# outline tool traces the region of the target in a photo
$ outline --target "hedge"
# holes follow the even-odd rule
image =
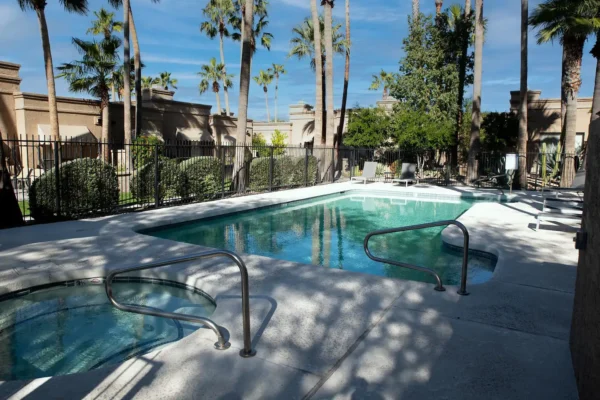
[[[83,158],[62,163],[59,167],[60,206],[62,219],[77,219],[87,214],[98,213],[111,213],[116,207],[119,200],[119,189],[117,176],[115,168],[100,159]],[[46,222],[58,219],[55,169],[53,168],[40,176],[33,182],[29,190],[29,206],[32,217],[39,222]]]
[[[179,167],[183,174],[185,181],[185,192],[186,196],[190,196],[199,199],[212,199],[216,197],[217,193],[221,193],[223,174],[223,165],[218,158],[209,156],[200,156],[191,158],[182,162]]]
[[[305,156],[291,156],[285,155],[279,156],[273,158],[273,175],[272,188],[295,186],[304,186],[306,182],[305,169]],[[253,191],[261,191],[268,190],[269,186],[269,172],[271,157],[265,157],[263,158],[257,158],[252,161],[250,165],[250,189]],[[318,163],[316,157],[308,156],[308,185],[315,185],[317,178],[317,167]]]
[[[178,166],[176,161],[167,158],[161,157],[158,162],[158,177],[159,175],[158,189],[159,203],[162,204],[165,198],[181,197],[186,197],[186,182],[185,175]],[[130,183],[130,188],[132,196],[137,199],[151,202],[155,202],[155,162],[151,162],[135,171]]]

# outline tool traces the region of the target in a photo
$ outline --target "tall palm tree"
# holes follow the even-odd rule
[[[529,15],[528,8],[528,0],[521,0],[521,49],[520,82],[520,104],[518,117],[519,117],[518,151],[519,155],[519,186],[523,189],[527,189],[528,182],[527,179],[527,153],[528,131],[528,19]]]
[[[464,104],[464,95],[466,83],[468,58],[468,51],[471,44],[472,30],[471,5],[471,0],[465,0],[465,6],[461,25],[462,27],[461,37],[462,43],[461,54],[459,64],[459,82],[457,104],[457,115],[454,139],[454,143],[451,150],[451,158],[452,166],[455,167],[458,165],[458,150],[460,139],[461,128],[463,124],[464,112],[463,108]]]
[[[264,71],[266,70],[260,70],[258,75],[253,78],[256,83],[260,86],[262,86],[265,96],[267,115],[267,121],[270,122],[270,114],[268,102],[268,86],[273,82],[274,76],[270,70]]]
[[[153,86],[158,84],[159,83],[159,79],[154,77],[148,76],[142,78],[142,89],[151,89]]]
[[[326,59],[326,63],[325,76],[327,97],[326,104],[327,123],[326,136],[326,145],[333,145],[335,130],[334,97],[333,89],[334,85],[333,66],[334,51],[333,44],[332,15],[332,10],[334,6],[334,0],[322,0],[322,4],[324,8],[324,24],[325,22],[324,36]]]
[[[198,74],[202,79],[199,85],[200,94],[205,93],[210,87],[216,96],[217,104],[217,110],[216,114],[220,115],[222,111],[219,92],[221,87],[220,82],[222,82],[224,91],[234,86],[232,81],[233,75],[226,73],[224,65],[221,63],[217,63],[216,59],[213,57],[208,64],[203,65],[200,72]]]
[[[443,5],[443,0],[435,0],[436,15],[440,16],[441,12]]]
[[[110,39],[114,32],[122,32],[123,24],[119,21],[114,20],[115,13],[109,12],[103,8],[98,11],[94,11],[94,15],[96,16],[96,19],[92,21],[92,27],[88,29],[86,33],[94,35],[100,35],[106,40]],[[116,89],[114,83],[111,84],[112,99],[114,100],[116,96]]]
[[[130,68],[130,0],[123,0],[123,49],[124,54],[123,59],[123,77],[129,77],[131,73]],[[123,79],[124,107],[124,139],[125,145],[132,143],[131,114],[131,85],[129,79]],[[133,168],[132,160],[127,160],[126,163],[129,169]]]
[[[272,66],[269,70],[273,75],[275,79],[275,122],[278,122],[278,96],[279,80],[280,76],[287,73],[283,64],[277,64],[273,63]]]
[[[420,7],[419,0],[412,0],[412,18],[413,22],[417,20],[419,16],[420,11]]]
[[[376,91],[383,87],[383,92],[382,99],[387,99],[389,95],[389,90],[391,86],[392,86],[394,82],[395,74],[387,72],[382,69],[378,75],[373,75],[373,79],[371,85],[368,90]]]
[[[203,15],[209,19],[200,25],[200,31],[205,33],[209,38],[213,39],[218,36],[220,43],[220,55],[224,73],[226,76],[226,65],[224,53],[224,38],[230,37],[230,33],[228,29],[228,24],[232,16],[235,12],[234,4],[232,0],[210,0],[203,10]],[[224,91],[227,116],[231,115],[229,101],[228,92]]]
[[[350,34],[350,0],[346,0],[345,5],[345,13],[346,35],[345,40],[346,44],[345,59],[345,66],[344,81],[340,119],[340,124],[338,125],[337,140],[337,148],[341,147],[343,140],[343,133],[347,102],[350,68],[350,49],[351,45]],[[338,162],[339,160],[339,154],[338,156]]]
[[[177,90],[177,86],[176,86],[178,82],[177,79],[175,79],[171,78],[171,73],[166,71],[161,73],[157,79],[158,79],[158,84],[166,90],[173,89]]]
[[[242,55],[241,60],[238,111],[238,117],[236,141],[237,146],[243,146],[242,151],[236,154],[233,176],[236,187],[239,192],[244,192],[246,184],[246,172],[244,167],[248,104],[252,54],[251,45],[251,37],[253,36],[254,16],[254,0],[246,0],[243,13],[242,35],[241,39],[242,45]]]
[[[474,74],[472,116],[471,132],[468,165],[468,182],[471,182],[477,178],[477,158],[479,154],[480,146],[481,114],[481,96],[483,49],[484,33],[483,0],[475,0],[475,51]]]
[[[575,175],[575,162],[574,158],[576,137],[577,109],[578,92],[581,85],[581,64],[583,56],[583,48],[587,38],[593,31],[590,24],[582,22],[596,15],[598,10],[590,10],[585,1],[579,0],[548,0],[536,8],[529,19],[529,24],[539,29],[537,36],[539,44],[559,39],[563,47],[563,68],[561,90],[566,99],[566,109],[564,117],[564,149],[565,155],[561,177],[561,186],[567,187],[571,185]]]
[[[251,70],[252,68],[252,61],[255,53],[256,53],[258,44],[260,41],[261,46],[270,51],[273,35],[265,30],[269,24],[268,17],[268,13],[267,9],[269,4],[268,0],[255,0],[254,7],[254,15],[259,19],[253,18],[256,22],[252,28],[252,33],[250,41],[251,49]],[[232,16],[229,21],[235,32],[230,37],[235,41],[242,42],[244,36],[243,32],[244,26],[243,20],[244,8],[240,6],[242,0],[238,0],[235,4],[236,11]]]
[[[129,21],[129,25],[131,32],[131,39],[133,44],[134,52],[135,79],[134,83],[135,87],[136,101],[135,130],[135,136],[139,136],[141,132],[141,124],[143,113],[142,86],[142,70],[143,66],[141,60],[141,53],[137,31],[132,12],[131,5],[130,3],[128,9]],[[122,5],[124,0],[108,0],[113,7],[118,8]],[[152,0],[153,4],[158,2],[161,0]]]
[[[48,28],[45,13],[45,9],[47,4],[47,0],[17,0],[20,7],[23,11],[32,10],[36,12],[40,28],[44,58],[48,95],[49,115],[51,134],[54,139],[59,139],[59,126],[53,63]],[[88,0],[61,0],[60,3],[67,12],[72,12],[80,14],[87,14]]]
[[[81,55],[82,59],[63,64],[57,68],[59,72],[58,78],[63,78],[68,82],[70,92],[85,92],[99,99],[102,118],[102,142],[107,144],[110,139],[110,88],[113,83],[114,72],[118,66],[119,59],[118,52],[121,42],[117,37],[111,36],[99,42],[93,41],[84,41],[80,39],[74,38],[73,43]],[[103,159],[108,160],[109,155],[107,146],[103,145]]]
[[[299,33],[299,37],[291,40],[293,45],[295,39],[300,39],[295,46],[298,50],[294,54],[299,58],[307,56],[311,58],[311,64],[316,73],[316,95],[315,114],[314,137],[321,137],[321,144],[325,144],[326,141],[323,117],[324,103],[324,94],[323,62],[316,62],[316,54],[323,56],[322,38],[321,34],[322,30],[316,0],[311,0],[311,19],[306,19],[303,27],[306,29],[300,30],[294,29],[295,33]],[[293,54],[294,47],[289,55]]]

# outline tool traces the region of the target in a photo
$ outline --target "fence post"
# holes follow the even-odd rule
[[[309,186],[308,185],[308,155],[309,149],[307,148],[305,148],[305,163],[304,167],[305,177],[305,187]]]
[[[221,198],[225,198],[225,150],[223,146],[220,146],[221,158],[221,170],[222,168],[221,175]]]
[[[158,153],[159,151],[158,144],[155,144],[155,152],[154,156],[155,168],[154,187],[155,197],[155,207],[158,208],[159,206],[160,201],[159,190],[159,158]]]
[[[335,155],[335,148],[332,147],[331,152],[331,163],[330,167],[331,173],[331,183],[334,183],[334,177],[335,177],[334,173]]]
[[[57,216],[60,217],[61,215],[61,204],[60,183],[60,174],[59,167],[60,169],[59,154],[59,149],[60,141],[55,139],[54,146],[54,162],[55,182],[56,198],[56,202]]]
[[[273,166],[274,158],[273,160],[274,152],[274,147],[272,146],[270,146],[270,155],[269,174],[269,192],[273,191],[272,190],[273,180]]]

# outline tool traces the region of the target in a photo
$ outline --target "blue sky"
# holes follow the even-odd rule
[[[196,74],[211,57],[219,57],[218,40],[211,40],[200,34],[199,25],[203,20],[202,9],[208,0],[162,0],[157,4],[147,0],[132,0],[132,6],[139,32],[143,60],[146,65],[143,75],[155,75],[162,71],[170,71],[180,82],[174,99],[216,105],[213,92],[200,95],[197,88],[199,80]],[[407,16],[411,8],[411,0],[353,0],[351,4],[352,50],[349,105],[371,106],[381,97],[381,93],[368,90],[372,75],[381,70],[397,71],[402,52],[401,42],[407,33]],[[520,1],[486,0],[484,13],[489,22],[484,52],[483,81],[483,110],[505,111],[509,106],[509,91],[519,88]],[[261,48],[257,53],[253,65],[253,75],[274,63],[285,64],[288,74],[281,78],[279,96],[279,119],[287,118],[288,105],[301,101],[314,104],[314,76],[306,59],[301,61],[287,57],[292,28],[310,14],[309,0],[271,0],[268,32],[274,35],[271,52]],[[21,12],[16,0],[0,0],[0,59],[21,64],[22,91],[46,93],[42,50],[37,19],[34,12]],[[59,8],[59,1],[48,1],[47,16],[55,65],[73,60],[78,56],[71,43],[71,37],[84,37],[93,15],[83,16],[67,14]],[[561,49],[558,43],[540,46],[535,43],[535,32],[530,32],[529,88],[543,91],[542,97],[559,97],[560,69]],[[595,62],[589,53],[593,39],[586,44],[582,70],[583,85],[580,96],[592,96],[594,82]],[[249,116],[261,120],[266,118],[263,91],[252,81],[251,86]],[[228,72],[239,73],[239,44],[228,40],[224,45]],[[344,61],[341,56],[335,59],[335,97],[336,109],[340,107],[342,90]],[[57,78],[57,95],[83,97],[69,92],[64,81]],[[434,0],[420,0],[423,13],[434,12]],[[339,0],[333,16],[342,22],[344,10],[343,1]],[[90,11],[109,6],[105,1],[90,0]],[[237,77],[236,86],[230,94],[232,110],[237,113]],[[531,10],[542,0],[530,0]],[[270,102],[272,116],[274,103],[271,97]],[[117,16],[122,20],[122,12],[117,10]],[[454,3],[446,0],[444,6]]]

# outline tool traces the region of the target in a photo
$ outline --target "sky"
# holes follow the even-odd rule
[[[168,70],[179,82],[174,100],[216,105],[215,93],[199,94],[197,71],[213,57],[219,58],[219,42],[208,38],[199,31],[199,24],[205,20],[201,12],[208,0],[161,0],[157,3],[147,0],[131,0],[144,63],[143,75],[155,75]],[[352,45],[348,101],[349,106],[371,106],[381,98],[382,92],[368,91],[373,75],[382,70],[397,72],[399,61],[403,55],[402,40],[408,33],[407,17],[411,10],[411,0],[351,0]],[[520,1],[486,0],[484,15],[489,21],[484,51],[482,103],[484,111],[508,111],[510,91],[519,89],[520,63]],[[270,0],[268,32],[274,35],[271,51],[260,47],[254,58],[252,76],[275,63],[285,65],[287,72],[279,81],[278,119],[285,120],[288,116],[288,105],[300,102],[315,104],[315,78],[308,61],[288,57],[292,28],[310,15],[310,0]],[[36,14],[32,11],[22,12],[16,0],[0,0],[0,60],[21,64],[22,92],[47,93],[40,35]],[[72,37],[84,38],[93,16],[92,12],[102,7],[110,9],[107,1],[90,0],[88,16],[64,13],[57,1],[49,1],[46,13],[55,67],[79,58],[71,42]],[[542,91],[542,97],[559,97],[561,48],[558,43],[537,45],[534,31],[529,32],[529,89]],[[231,110],[237,114],[240,50],[239,43],[225,40],[225,57],[229,73],[235,73],[235,87],[230,92]],[[594,41],[589,39],[584,53],[580,96],[592,96],[596,62],[589,53]],[[258,120],[266,120],[266,108],[263,90],[252,81],[250,86],[249,117]],[[343,55],[334,59],[335,107],[341,106],[344,67]],[[87,95],[70,93],[64,80],[56,79],[58,96],[85,97]],[[342,24],[344,17],[344,1],[337,0],[333,18]],[[421,0],[421,12],[434,13],[434,0]],[[274,84],[269,91],[269,103],[272,119],[274,115]],[[530,0],[531,11],[542,0]],[[117,10],[116,16],[122,21],[122,10]],[[456,2],[446,0],[444,8]],[[473,89],[467,88],[467,97]]]

